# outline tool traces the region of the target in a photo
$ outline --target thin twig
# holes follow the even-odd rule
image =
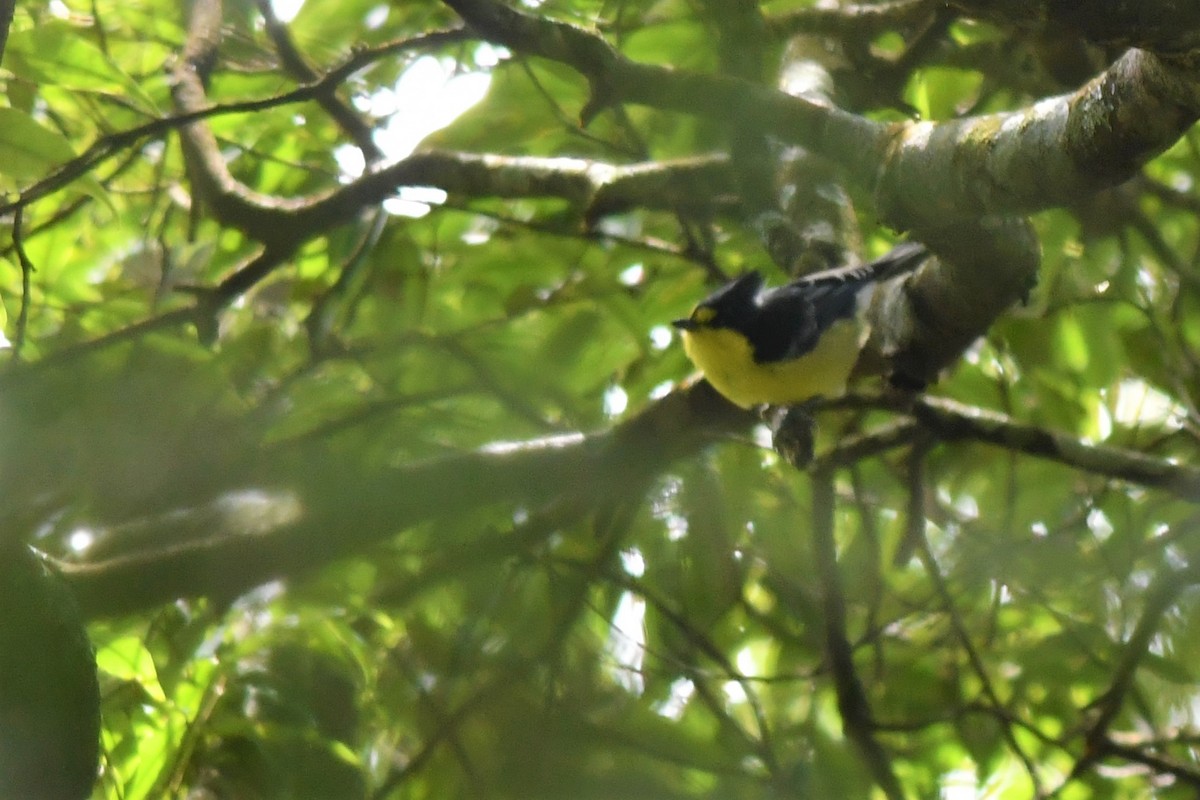
[[[868,699],[853,662],[853,649],[847,634],[846,603],[842,588],[836,552],[834,478],[832,471],[822,469],[812,475],[812,518],[814,558],[822,589],[825,618],[825,644],[845,735],[858,747],[874,780],[889,800],[903,800],[905,793],[892,767],[890,758],[874,735],[874,724]]]
[[[252,113],[286,105],[316,100],[332,92],[352,75],[375,61],[405,50],[432,47],[461,40],[465,35],[461,28],[436,31],[358,51],[325,74],[317,81],[268,98],[224,103],[163,117],[129,129],[101,137],[78,156],[64,163],[50,175],[22,191],[15,200],[0,205],[0,218],[55,192],[81,177],[101,162],[144,139],[160,137],[169,131],[200,121],[229,114]]]
[[[28,256],[24,247],[22,228],[23,222],[23,210],[19,209],[15,212],[12,234],[13,245],[18,258],[21,271],[22,292],[20,306],[14,339],[12,345],[12,361],[20,361],[27,334],[29,310],[31,301],[31,276],[35,268]]]
[[[917,547],[917,552],[932,582],[955,635],[963,649],[989,703],[997,709],[1005,708],[993,683],[983,659],[971,640],[967,627],[959,614],[951,592],[930,545],[924,530],[926,516],[924,512],[925,460],[927,446],[920,445],[914,448],[910,464],[910,484],[907,538],[911,538]],[[999,726],[1003,737],[1030,777],[1036,798],[1045,796],[1035,764],[1016,739],[1011,727],[1007,724]]]

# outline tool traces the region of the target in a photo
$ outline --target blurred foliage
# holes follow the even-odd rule
[[[740,798],[880,796],[843,728],[825,649],[822,586],[809,549],[812,503],[808,478],[781,464],[756,435],[717,445],[607,508],[502,506],[411,528],[353,558],[234,597],[193,598],[89,627],[99,658],[104,727],[98,798]],[[711,262],[730,272],[767,261],[736,224],[633,209],[587,234],[561,201],[451,197],[415,207],[392,199],[377,238],[367,217],[306,243],[290,261],[224,311],[214,342],[165,321],[241,264],[256,247],[195,203],[175,132],[140,139],[22,212],[26,276],[10,228],[0,234],[0,297],[12,366],[0,388],[0,480],[6,535],[25,537],[67,561],[87,558],[86,541],[140,520],[203,507],[242,489],[278,445],[312,441],[367,471],[504,441],[619,425],[690,373],[665,326],[704,292]],[[911,797],[1028,797],[1060,785],[1060,798],[1191,797],[1200,778],[1196,685],[1200,638],[1192,595],[1181,592],[1161,616],[1109,730],[1128,747],[1073,775],[1091,745],[1083,734],[1111,691],[1131,636],[1165,574],[1191,559],[1200,521],[1193,503],[985,444],[933,444],[920,488],[932,558],[892,563],[905,537],[912,465],[904,453],[863,460],[836,474],[836,524],[849,639],[879,738]],[[1045,263],[1033,298],[997,324],[932,392],[1078,437],[1185,463],[1196,461],[1200,364],[1197,197],[1200,145],[1194,132],[1127,184],[1036,217]],[[179,6],[156,1],[71,0],[19,6],[3,60],[6,107],[0,108],[0,185],[11,197],[102,137],[172,113],[168,69],[185,39]],[[424,145],[505,154],[584,157],[616,163],[708,153],[723,146],[713,125],[644,108],[604,112],[585,130],[578,123],[588,86],[566,67],[465,40],[402,53],[356,72],[340,92],[376,128],[419,120],[465,76],[490,78],[488,95]],[[937,118],[1016,107],[1073,87],[1063,77],[1107,63],[1092,47],[1054,48],[1032,35],[958,20],[886,103],[876,96],[864,114]],[[333,189],[352,172],[349,139],[315,102],[210,119],[232,174],[260,193],[289,197]],[[599,31],[631,58],[705,72],[719,68],[713,29],[683,0],[641,4],[555,0],[522,6]],[[298,51],[320,73],[358,49],[454,25],[457,17],[440,3],[307,0],[288,27]],[[244,2],[226,9],[226,39],[208,91],[214,104],[271,97],[293,88],[256,11]],[[878,414],[823,414],[819,448],[878,422]],[[436,59],[449,82],[409,96],[395,87],[423,59]],[[315,307],[331,311],[323,351],[310,335]],[[806,10],[813,2],[769,2],[767,16]],[[882,55],[899,49],[894,35],[874,43]]]
[[[93,784],[99,748],[100,703],[96,664],[80,613],[69,588],[27,546],[20,544],[5,549],[0,564],[0,603],[5,611],[4,625],[0,625],[0,790],[5,796],[44,800],[86,796]]]

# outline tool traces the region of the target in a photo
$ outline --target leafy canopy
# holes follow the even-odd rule
[[[1036,214],[1040,279],[1028,302],[1003,316],[931,390],[960,424],[974,409],[1006,415],[990,433],[917,419],[878,397],[820,413],[815,478],[782,463],[751,418],[665,414],[691,369],[667,328],[719,279],[753,267],[784,280],[750,223],[754,210],[725,155],[757,150],[772,178],[781,142],[672,105],[670,98],[606,106],[545,29],[546,52],[534,56],[466,27],[448,4],[307,0],[284,22],[266,4],[197,2],[190,18],[159,0],[66,2],[18,7],[4,54],[0,168],[6,216],[0,276],[8,365],[0,381],[6,535],[31,540],[61,561],[92,622],[104,699],[103,770],[95,797],[812,797],[941,796],[1186,797],[1200,781],[1193,745],[1199,634],[1191,604],[1197,509],[1176,466],[1195,462],[1197,421],[1196,143],[1193,131],[1128,181]],[[787,57],[836,54],[824,75],[840,105],[870,121],[936,120],[1019,108],[1077,87],[1121,55],[1070,28],[1033,30],[997,14],[983,21],[933,3],[611,3],[556,0],[510,5],[534,20],[568,22],[633,62],[773,85],[789,33],[809,34]],[[841,215],[839,241],[863,257],[880,253],[894,240],[861,185],[821,191]],[[805,179],[840,186],[836,167]],[[760,70],[737,61],[750,42]]]

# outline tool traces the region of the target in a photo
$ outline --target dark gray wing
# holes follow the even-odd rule
[[[814,349],[822,334],[837,320],[849,318],[855,315],[858,295],[868,285],[914,269],[928,257],[928,251],[919,243],[903,243],[876,260],[863,265],[811,274],[762,295],[751,338],[757,345],[753,356],[759,364],[798,358]]]
[[[816,345],[824,331],[836,320],[853,314],[857,295],[867,281],[859,280],[831,283],[794,283],[776,289],[763,296],[760,310],[755,319],[751,340],[757,343],[754,354],[755,361],[765,363],[795,359],[811,351]]]

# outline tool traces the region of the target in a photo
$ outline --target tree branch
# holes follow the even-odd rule
[[[286,25],[277,18],[271,0],[257,0],[256,5],[264,21],[265,29],[273,43],[283,66],[298,82],[308,85],[321,81],[322,77],[308,65],[296,46]],[[385,156],[372,139],[372,130],[346,102],[342,101],[332,90],[318,95],[316,101],[338,124],[350,137],[363,154],[367,164],[379,163]]]
[[[568,65],[588,79],[592,96],[580,115],[585,122],[607,107],[626,102],[706,117],[724,122],[735,120],[741,127],[775,135],[785,141],[804,144],[824,153],[838,152],[843,166],[854,172],[861,186],[870,184],[886,149],[891,127],[802,99],[741,79],[717,75],[704,75],[634,62],[617,53],[601,36],[569,24],[524,13],[489,0],[445,0],[467,23],[483,37],[525,54],[539,56]]]
[[[834,513],[835,505],[832,472],[820,471],[812,475],[813,556],[822,591],[825,625],[825,645],[845,734],[859,748],[873,778],[890,800],[903,800],[904,792],[892,768],[890,758],[874,736],[875,727],[869,703],[853,662],[853,648],[849,640],[846,627],[846,607],[837,560]]]
[[[16,0],[0,0],[0,61],[2,61],[15,11],[16,4]]]
[[[916,228],[939,219],[946,222],[995,213],[1024,213],[1077,202],[1081,196],[1127,181],[1148,161],[1174,144],[1200,116],[1200,86],[1196,71],[1134,49],[1075,93],[1043,100],[1024,110],[941,122],[915,122],[900,129],[875,189],[881,215],[896,221],[908,221]]]
[[[815,6],[772,16],[767,19],[768,29],[774,37],[783,38],[802,34],[817,35],[831,35],[844,38],[852,36],[857,39],[871,39],[888,30],[916,25],[930,18],[935,12],[938,4],[929,0],[892,0],[873,4],[841,4],[837,6]]]
[[[903,230],[933,228],[990,214],[1022,213],[1069,203],[1082,195],[1124,181],[1152,157],[1172,146],[1200,115],[1200,91],[1195,72],[1182,63],[1164,61],[1147,52],[1133,51],[1074,94],[1045,100],[1025,110],[948,121],[886,125],[732,77],[699,74],[636,63],[623,57],[598,35],[578,27],[511,9],[491,0],[446,0],[479,35],[525,54],[543,57],[568,65],[588,78],[593,95],[582,113],[585,119],[614,104],[630,102],[739,124],[809,148],[839,163],[853,182],[874,192],[882,217]]]
[[[1200,7],[1193,3],[1170,0],[1142,0],[1132,3],[1121,0],[1088,0],[1084,2],[1064,2],[1057,0],[951,0],[949,5],[967,14],[1019,28],[1042,27],[1050,23],[1075,31],[1095,42],[1121,48],[1140,47],[1168,56],[1194,54],[1200,47]]]
[[[716,155],[671,161],[618,166],[578,158],[509,156],[443,151],[424,151],[364,177],[296,211],[289,224],[303,231],[323,231],[353,218],[362,207],[383,201],[403,186],[428,186],[474,198],[554,197],[564,199],[574,207],[580,220],[589,223],[607,215],[637,207],[710,213],[722,196],[732,195],[735,189],[726,157]]]
[[[1072,771],[1072,777],[1081,774],[1104,755],[1119,751],[1119,746],[1111,739],[1109,729],[1119,713],[1130,690],[1138,667],[1151,648],[1152,640],[1157,633],[1163,617],[1174,605],[1182,592],[1200,582],[1200,567],[1190,566],[1182,569],[1162,568],[1145,592],[1143,609],[1132,632],[1122,646],[1121,655],[1113,671],[1109,688],[1089,707],[1094,713],[1094,719],[1085,734],[1085,749]],[[1195,783],[1195,773],[1192,773],[1191,783]]]
[[[106,616],[150,608],[177,598],[207,595],[233,596],[268,580],[292,576],[361,550],[422,521],[451,518],[501,502],[536,505],[572,496],[599,505],[636,488],[641,492],[647,480],[678,458],[694,454],[717,437],[750,425],[754,417],[722,401],[705,383],[673,394],[607,433],[496,445],[474,452],[366,474],[308,446],[297,452],[272,454],[256,486],[288,492],[301,507],[295,517],[266,531],[210,537],[169,548],[89,563],[63,565],[63,570],[87,617]],[[162,532],[149,538],[170,542],[178,520],[164,519]]]
[[[1200,469],[1151,457],[1139,452],[1109,446],[1088,444],[1065,434],[1018,422],[1002,414],[964,405],[952,400],[925,396],[918,399],[912,406],[912,414],[932,433],[947,441],[970,439],[992,443],[1010,450],[1040,457],[1094,474],[1163,490],[1189,501],[1200,501]]]

